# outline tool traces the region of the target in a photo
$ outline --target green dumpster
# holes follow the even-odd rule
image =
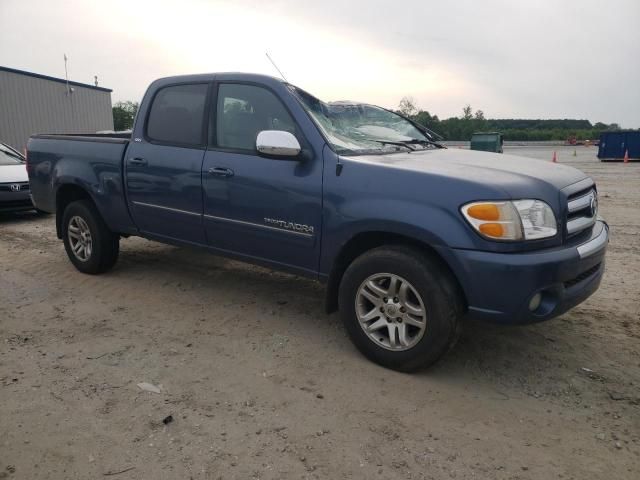
[[[503,153],[503,137],[501,133],[495,132],[479,132],[473,134],[471,139],[470,148],[471,150],[486,151],[490,152]]]

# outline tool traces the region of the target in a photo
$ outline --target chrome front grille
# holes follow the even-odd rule
[[[13,183],[0,183],[0,191],[20,193],[21,192],[26,192],[30,191],[30,187],[28,182],[15,182]]]
[[[591,227],[595,224],[597,217],[598,203],[597,192],[593,186],[588,189],[578,192],[569,197],[567,207],[567,222],[566,227],[568,236],[573,236]]]

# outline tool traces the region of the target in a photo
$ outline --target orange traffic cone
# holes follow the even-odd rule
[[[553,154],[552,161],[553,163],[557,163],[557,158],[556,151],[554,151]]]
[[[629,163],[629,157],[628,148],[627,150],[626,148],[625,153],[623,160],[624,163]]]

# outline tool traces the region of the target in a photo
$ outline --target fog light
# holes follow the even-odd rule
[[[531,299],[529,303],[529,309],[532,313],[533,312],[538,309],[541,303],[542,298],[542,294],[540,293],[536,293]]]

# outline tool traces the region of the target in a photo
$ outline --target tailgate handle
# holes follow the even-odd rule
[[[219,167],[213,167],[208,170],[208,174],[224,177],[231,177],[235,174],[233,170],[229,168]]]
[[[141,158],[131,158],[130,160],[129,158],[129,163],[133,165],[140,166],[147,166],[147,162],[145,159]]]

